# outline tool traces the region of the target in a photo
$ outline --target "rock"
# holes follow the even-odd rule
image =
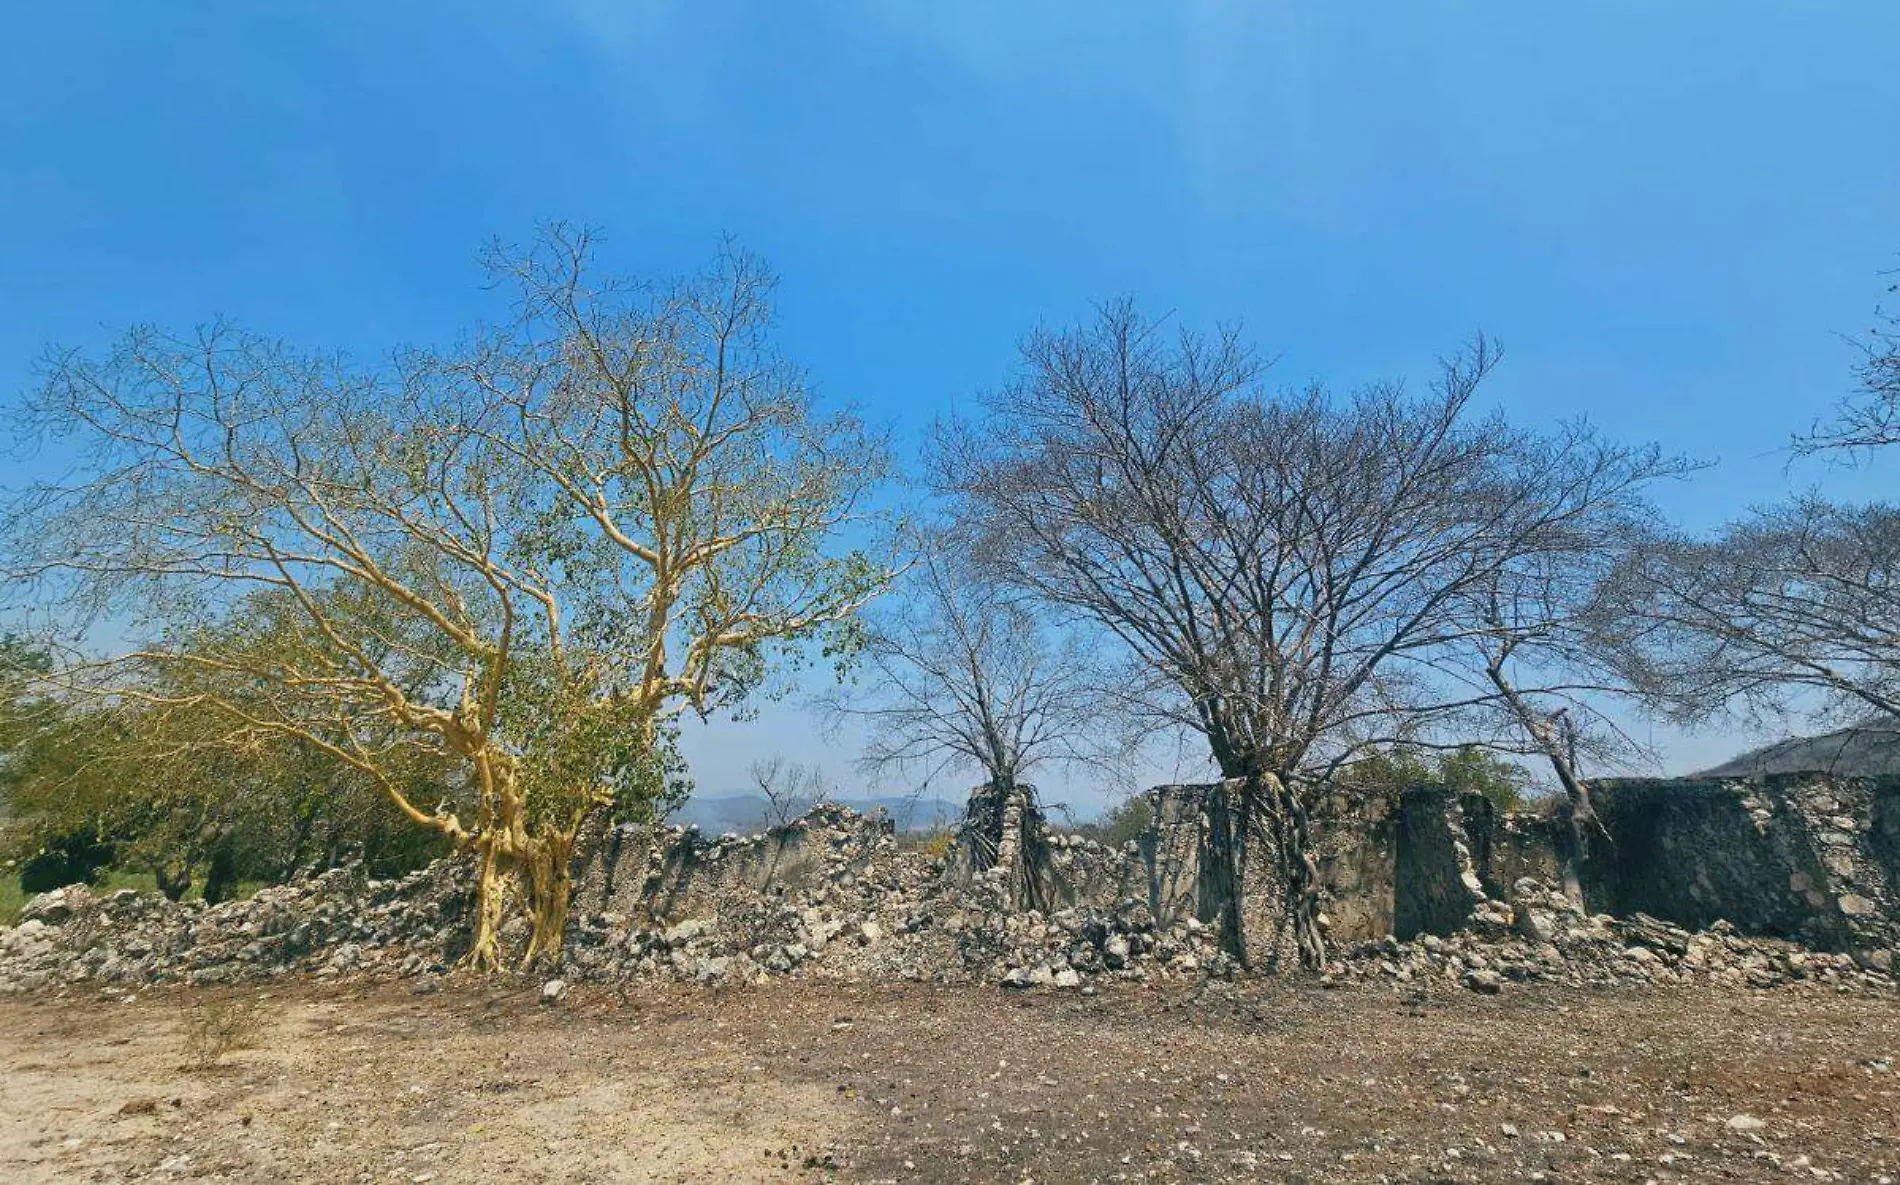
[[[1740,1133],[1758,1132],[1766,1128],[1767,1124],[1761,1119],[1746,1113],[1739,1113],[1732,1116],[1726,1121],[1724,1126],[1729,1130]]]
[[[35,921],[50,927],[60,926],[93,903],[93,896],[86,885],[74,884],[41,894],[28,901],[20,910],[19,917],[21,921]]]
[[[859,925],[860,940],[867,945],[879,941],[884,935],[883,927],[875,920],[867,920]]]
[[[1501,992],[1503,985],[1502,976],[1497,972],[1488,968],[1478,968],[1467,972],[1463,978],[1464,985],[1471,990],[1480,994],[1495,995]]]
[[[1859,895],[1850,893],[1840,896],[1837,903],[1841,912],[1850,917],[1867,917],[1877,912],[1874,903],[1866,898]]]
[[[1513,906],[1512,928],[1515,933],[1533,943],[1542,945],[1551,942],[1555,934],[1555,918],[1548,912],[1533,908],[1520,899]]]
[[[568,986],[564,980],[556,978],[545,982],[540,989],[539,998],[540,1003],[547,1005],[559,1002],[567,994]]]
[[[1862,969],[1883,974],[1890,974],[1894,971],[1895,955],[1892,949],[1870,949],[1854,951],[1853,959]]]
[[[689,918],[669,927],[664,933],[664,940],[667,946],[678,949],[688,946],[694,941],[709,933],[713,927],[713,922],[700,918]]]
[[[1080,987],[1082,982],[1080,974],[1072,968],[1065,968],[1055,973],[1053,984],[1056,988],[1067,989]]]

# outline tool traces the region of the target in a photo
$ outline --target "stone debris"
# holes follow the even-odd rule
[[[1765,988],[1800,982],[1891,990],[1892,977],[1866,960],[1846,953],[1815,951],[1791,941],[1741,935],[1722,920],[1696,932],[1637,913],[1623,919],[1584,911],[1554,885],[1523,877],[1512,888],[1513,902],[1481,901],[1463,930],[1444,936],[1427,934],[1406,942],[1391,938],[1360,944],[1351,950],[1334,973],[1357,979],[1383,979],[1401,983],[1454,981],[1483,994],[1498,994],[1509,984],[1541,982],[1593,987],[1682,983],[1701,980],[1728,987]]]
[[[465,871],[451,861],[441,861],[400,880],[372,881],[351,867],[259,890],[253,897],[208,906],[200,901],[172,902],[159,895],[126,890],[101,895],[80,884],[37,896],[24,906],[17,926],[0,931],[0,992],[15,992],[88,981],[111,984],[178,983],[214,984],[275,978],[295,972],[327,978],[380,970],[390,975],[447,971],[469,900]]]
[[[1226,979],[1240,970],[1186,896],[1173,892],[1151,863],[1162,842],[1113,848],[1084,837],[1034,830],[1033,861],[981,859],[899,840],[888,819],[825,804],[793,823],[758,835],[706,837],[695,829],[616,829],[595,838],[578,877],[561,965],[543,969],[542,1000],[553,1003],[574,985],[666,978],[712,986],[790,978],[992,984],[1013,990],[1090,991],[1100,983]],[[410,978],[425,992],[462,954],[472,896],[467,864],[446,859],[400,880],[369,880],[357,869],[338,869],[214,906],[125,891],[102,895],[77,885],[33,899],[14,928],[0,931],[0,993],[78,984],[225,983],[286,976]],[[1892,990],[1893,951],[1883,946],[1819,951],[1792,941],[1744,935],[1722,920],[1694,930],[1635,911],[1620,918],[1584,910],[1547,879],[1523,875],[1503,891],[1466,886],[1441,932],[1340,943],[1326,982],[1444,983],[1488,995],[1539,982],[1595,987],[1704,981],[1749,989],[1801,983]]]
[[[540,988],[544,1002],[558,1001],[574,982],[669,978],[711,985],[793,976],[857,981],[887,979],[1008,984],[1070,990],[1104,979],[1194,978],[1233,970],[1198,919],[1163,927],[1142,900],[1011,912],[1003,901],[1014,890],[1001,867],[960,886],[943,859],[901,844],[887,821],[828,805],[775,834],[707,840],[692,829],[662,831],[639,875],[617,894],[584,880],[577,890],[559,976]],[[231,983],[291,975],[425,977],[447,973],[461,953],[472,896],[467,866],[445,859],[401,880],[368,880],[356,869],[338,869],[214,906],[125,890],[101,895],[79,884],[33,898],[12,929],[0,930],[0,993],[78,984]],[[1053,835],[1046,840],[1064,863],[1110,860],[1109,850],[1084,838]],[[768,848],[780,862],[770,877],[756,877],[754,865]]]

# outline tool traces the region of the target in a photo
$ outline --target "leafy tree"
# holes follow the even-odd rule
[[[240,752],[295,741],[373,783],[404,817],[475,860],[479,895],[469,963],[501,966],[504,923],[525,916],[524,965],[559,953],[575,842],[603,812],[640,816],[677,787],[678,762],[667,741],[678,714],[735,708],[810,646],[841,643],[841,625],[886,584],[889,569],[870,550],[838,543],[883,471],[883,447],[851,416],[820,414],[803,375],[771,345],[770,276],[752,259],[728,250],[707,273],[667,285],[637,285],[595,273],[589,234],[555,226],[527,253],[493,252],[492,275],[515,293],[512,320],[478,330],[453,351],[401,350],[376,366],[298,350],[219,322],[185,336],[139,327],[103,356],[57,351],[28,410],[27,430],[63,439],[87,463],[73,481],[32,486],[13,500],[4,531],[11,590],[57,609],[71,629],[114,613],[140,645],[55,672],[65,692],[219,720],[214,743]],[[407,780],[419,762],[453,765],[458,784],[436,798]]]
[[[1153,807],[1144,795],[1130,795],[1112,806],[1098,822],[1077,828],[1077,833],[1086,835],[1114,848],[1118,848],[1147,834],[1153,825]]]
[[[1367,796],[1389,796],[1415,786],[1440,786],[1458,795],[1479,794],[1500,811],[1516,810],[1523,804],[1531,776],[1521,766],[1478,745],[1467,745],[1444,751],[1397,748],[1372,753],[1341,769],[1336,776],[1337,785]]]
[[[195,883],[208,901],[223,900],[240,880],[284,881],[303,868],[328,867],[359,857],[375,875],[399,875],[443,853],[445,845],[405,821],[378,788],[354,770],[302,745],[265,739],[243,751],[221,744],[222,721],[203,712],[162,711],[135,705],[73,710],[39,733],[14,764],[6,796],[9,809],[19,817],[7,837],[7,852],[23,861],[34,891],[85,879],[106,865],[151,873],[161,891],[177,900]],[[428,781],[446,787],[450,771],[439,761],[421,764],[404,776],[415,796],[423,797]]]

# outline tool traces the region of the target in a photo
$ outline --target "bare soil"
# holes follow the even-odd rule
[[[1408,996],[1371,985],[1334,991],[1291,985],[1008,995],[995,990],[798,983],[717,993],[675,987],[621,995],[576,991],[554,1006],[538,1004],[536,987],[475,982],[420,996],[407,986],[294,986],[271,992],[156,991],[0,999],[0,1181],[594,1182],[887,1181],[891,1182],[1900,1180],[1900,999],[1779,990],[1757,993],[1671,989],[1605,994],[1522,988],[1489,998],[1451,987]],[[185,1069],[191,1035],[255,1007],[251,1047],[225,1051],[211,1068]]]

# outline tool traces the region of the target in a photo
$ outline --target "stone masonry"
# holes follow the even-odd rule
[[[1546,812],[1496,813],[1486,801],[1419,786],[1389,800],[1324,802],[1318,816],[1325,922],[1338,958],[1329,975],[1404,980],[1443,978],[1486,992],[1513,980],[1658,983],[1707,975],[1756,986],[1807,979],[1888,984],[1900,931],[1900,780],[1778,775],[1764,778],[1600,782],[1594,793],[1605,831],[1581,877],[1582,902],[1557,888],[1561,820]],[[582,851],[561,977],[609,981],[654,976],[723,984],[776,976],[993,982],[1009,987],[1085,988],[1096,981],[1218,977],[1237,972],[1215,938],[1231,886],[1207,872],[1231,786],[1157,787],[1151,831],[1118,848],[1050,830],[1030,794],[979,789],[947,852],[899,838],[888,819],[827,805],[790,824],[752,836],[707,836],[694,829],[617,828],[593,836]],[[372,881],[346,868],[212,907],[128,892],[99,896],[78,885],[30,901],[18,926],[0,932],[0,992],[75,983],[224,982],[297,974],[414,976],[424,989],[462,953],[470,897],[467,868],[446,860],[401,881]],[[1244,893],[1251,962],[1264,967],[1278,940],[1278,908],[1269,852],[1254,852]]]

